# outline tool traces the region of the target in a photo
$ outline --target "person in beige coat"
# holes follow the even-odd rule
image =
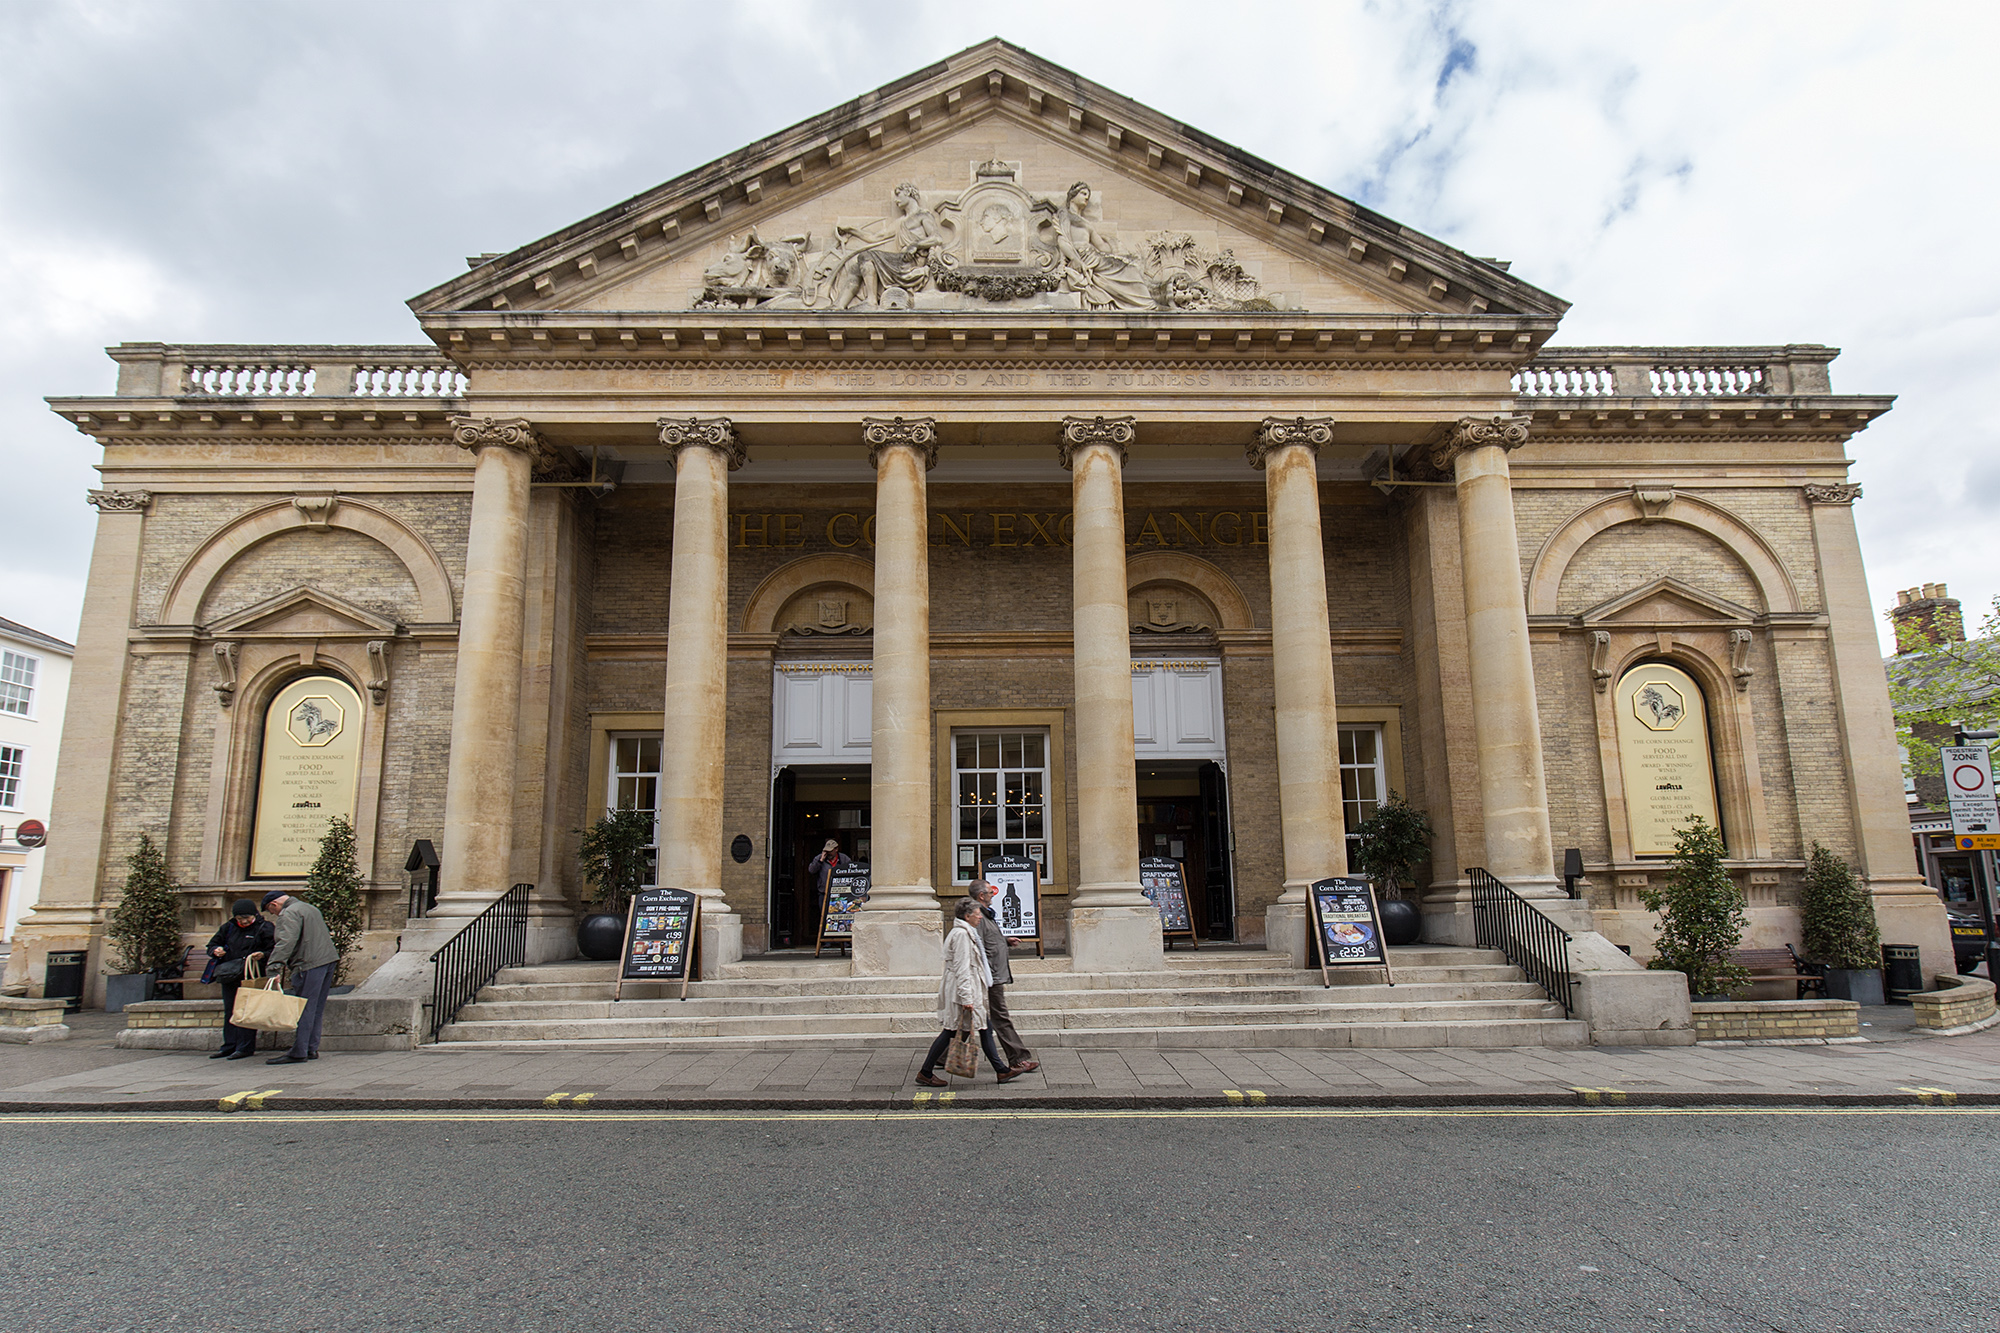
[[[992,975],[977,927],[984,909],[969,896],[955,905],[953,925],[945,937],[943,974],[938,999],[938,1015],[943,1028],[929,1049],[916,1083],[937,1088],[948,1083],[934,1073],[955,1033],[966,1026],[977,1030],[985,1053],[1001,1084],[1020,1075],[1008,1066],[997,1047],[989,1021],[988,999]]]

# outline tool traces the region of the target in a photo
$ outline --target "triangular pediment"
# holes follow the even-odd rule
[[[737,310],[1074,309],[1160,314],[1282,310],[1361,315],[1561,315],[1567,304],[1478,260],[996,39],[714,162],[542,240],[493,258],[411,302],[417,313]],[[1087,201],[1071,192],[1076,181],[1092,187]]]
[[[266,638],[394,636],[400,627],[395,621],[340,597],[305,584],[230,614],[207,627],[212,637]]]
[[[1585,626],[1611,622],[1670,623],[1721,621],[1748,623],[1756,619],[1759,612],[1703,591],[1672,577],[1664,577],[1605,601],[1583,612],[1579,618]]]

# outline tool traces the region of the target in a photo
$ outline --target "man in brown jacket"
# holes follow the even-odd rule
[[[968,891],[983,909],[977,924],[978,930],[994,980],[988,991],[990,1027],[1008,1061],[1010,1074],[1022,1074],[1038,1068],[1039,1063],[1022,1041],[1010,1017],[1004,996],[1004,987],[1013,980],[1009,958],[1009,944],[996,919],[992,906],[996,891],[993,885],[983,880],[976,880]]]
[[[306,999],[307,1003],[296,1028],[294,1042],[289,1053],[268,1059],[266,1064],[285,1064],[317,1059],[325,1006],[341,956],[318,909],[301,898],[279,889],[263,894],[262,907],[267,912],[277,912],[275,939],[267,964],[273,972],[281,966],[290,968],[288,992]]]

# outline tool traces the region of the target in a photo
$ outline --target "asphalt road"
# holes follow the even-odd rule
[[[220,1330],[1223,1330],[1842,1330],[1994,1333],[2000,1300],[2000,1114],[1942,1110],[1906,1112],[1179,1113],[991,1115],[962,1111],[866,1116],[553,1117],[371,1116],[0,1117],[0,1333]]]

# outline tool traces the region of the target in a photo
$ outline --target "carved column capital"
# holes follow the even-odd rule
[[[1857,483],[1836,483],[1832,484],[1808,484],[1803,489],[1806,500],[1813,505],[1851,505],[1863,495],[1863,487]]]
[[[1333,422],[1331,418],[1297,418],[1289,419],[1270,417],[1260,423],[1256,437],[1246,449],[1246,456],[1251,466],[1259,470],[1264,470],[1268,454],[1280,448],[1293,445],[1307,446],[1315,455],[1321,447],[1331,442]]]
[[[86,502],[101,513],[146,513],[153,499],[152,493],[142,490],[129,490],[90,489],[86,493]]]
[[[1073,416],[1063,418],[1058,446],[1059,461],[1066,470],[1071,469],[1075,451],[1089,445],[1103,444],[1115,448],[1122,468],[1129,456],[1128,447],[1136,436],[1136,418],[1129,416],[1107,418]]]
[[[905,418],[866,418],[862,419],[864,441],[869,445],[869,461],[871,468],[877,467],[880,453],[887,448],[900,445],[911,447],[922,455],[926,472],[935,466],[938,450],[938,438],[934,419],[929,417]]]
[[[723,455],[730,471],[739,470],[747,461],[747,452],[738,437],[732,421],[726,418],[677,418],[663,417],[656,420],[660,441],[676,459],[682,449],[694,447],[710,448]]]
[[[1449,472],[1458,456],[1473,449],[1492,446],[1507,450],[1519,448],[1527,442],[1530,424],[1527,418],[1496,415],[1490,418],[1464,417],[1453,424],[1442,441],[1432,448],[1432,463],[1441,472]]]
[[[461,415],[454,415],[448,418],[454,441],[462,448],[476,452],[482,448],[497,447],[515,450],[527,456],[535,467],[546,467],[555,461],[557,455],[540,437],[530,422],[521,418],[502,419]]]

